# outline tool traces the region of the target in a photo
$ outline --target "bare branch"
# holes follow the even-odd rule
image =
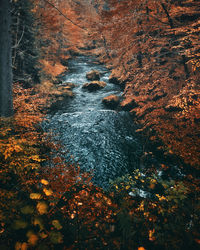
[[[25,28],[23,25],[23,30],[20,38],[17,43],[13,46],[12,45],[12,49],[15,48],[17,48],[19,45],[23,37]]]
[[[74,25],[78,27],[83,30],[87,31],[87,28],[86,30],[83,26],[82,28],[79,24],[77,24],[69,18],[64,14],[53,4],[47,0],[43,0],[59,12],[60,14],[61,15],[67,20],[73,24]]]

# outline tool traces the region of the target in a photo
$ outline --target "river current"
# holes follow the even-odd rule
[[[60,106],[60,108],[47,116],[47,120],[44,124],[45,130],[53,133],[54,140],[59,141],[62,145],[63,151],[66,151],[66,158],[73,155],[75,161],[79,164],[82,171],[86,171],[92,173],[93,177],[93,183],[104,188],[108,187],[109,181],[130,172],[139,167],[140,159],[142,152],[142,146],[140,140],[135,131],[136,127],[129,112],[123,111],[117,111],[106,108],[102,103],[102,99],[107,96],[113,94],[120,96],[122,93],[120,87],[108,81],[110,73],[104,66],[97,63],[94,58],[80,56],[69,61],[69,70],[63,79],[63,83],[68,82],[73,83],[77,86],[73,90],[75,97]],[[101,72],[101,81],[107,82],[107,86],[103,89],[92,92],[82,89],[82,85],[87,82],[86,73],[94,69]]]

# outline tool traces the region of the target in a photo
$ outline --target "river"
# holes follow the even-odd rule
[[[138,128],[134,124],[133,119],[129,113],[125,111],[117,111],[106,108],[102,103],[102,98],[112,94],[120,96],[122,92],[119,86],[108,82],[110,72],[102,65],[95,62],[95,58],[79,56],[69,61],[69,72],[63,77],[63,82],[70,82],[75,84],[76,86],[73,90],[75,97],[71,99],[66,103],[60,106],[60,108],[47,116],[47,120],[44,125],[46,131],[51,131],[54,136],[54,140],[60,141],[63,147],[63,151],[66,151],[66,158],[73,155],[75,161],[79,164],[82,171],[90,172],[93,176],[93,182],[97,185],[105,188],[109,186],[109,181],[130,172],[139,167],[143,147],[139,137],[135,131]],[[94,69],[102,72],[101,80],[107,83],[107,86],[103,89],[92,92],[82,89],[82,85],[87,82],[86,73]]]

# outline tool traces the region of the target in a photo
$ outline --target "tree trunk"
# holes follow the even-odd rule
[[[12,96],[12,70],[11,51],[11,43],[10,26],[11,22],[10,7],[10,1],[8,0],[0,0],[0,116],[4,116],[7,117],[12,115],[13,113]]]
[[[161,5],[164,11],[167,16],[170,26],[171,29],[175,28],[174,27],[173,21],[169,14],[169,13],[164,3],[161,3]]]

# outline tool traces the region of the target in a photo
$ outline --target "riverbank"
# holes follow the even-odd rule
[[[148,137],[138,137],[137,128],[134,124],[129,112],[111,110],[103,106],[100,96],[107,93],[102,90],[97,90],[102,92],[91,93],[82,89],[83,82],[73,90],[78,93],[67,102],[63,101],[60,110],[54,111],[45,118],[41,111],[48,102],[41,93],[36,93],[35,89],[24,89],[20,86],[16,86],[15,92],[15,119],[1,124],[0,151],[1,155],[0,190],[1,197],[0,204],[1,225],[0,244],[0,249],[30,249],[34,248],[67,249],[123,249],[182,249],[186,247],[192,249],[198,249],[198,182],[192,175],[185,176],[176,171],[171,175],[167,174],[169,169],[169,162],[164,165],[162,155],[155,156],[153,149],[148,142]],[[83,156],[86,162],[82,165],[70,155],[73,148],[81,150],[73,151],[82,153],[76,157]],[[47,134],[40,128],[41,120],[50,128]],[[95,107],[87,98],[89,93],[89,100],[99,100]],[[72,71],[70,77],[78,76],[77,71]],[[79,69],[85,77],[85,72],[81,71],[83,60],[79,65]],[[116,85],[107,86],[113,92]],[[84,99],[84,105],[78,106],[74,104],[81,104]],[[66,112],[69,106],[71,112]],[[173,165],[173,169],[180,170]],[[67,150],[69,144],[71,151]],[[88,67],[87,62],[84,67]],[[56,138],[59,143],[55,143]]]
[[[72,155],[82,171],[89,172],[93,177],[93,182],[102,187],[108,187],[111,180],[129,173],[136,169],[143,169],[144,172],[151,168],[158,171],[169,178],[173,178],[177,179],[181,178],[181,167],[183,162],[173,155],[159,148],[163,142],[152,141],[150,136],[142,134],[139,126],[134,121],[134,117],[129,112],[128,105],[124,108],[128,111],[123,111],[121,107],[114,110],[103,104],[102,101],[106,96],[111,95],[122,96],[123,92],[120,86],[110,82],[110,73],[103,65],[99,65],[95,57],[78,56],[73,59],[69,60],[68,65],[69,70],[63,78],[63,83],[59,86],[64,86],[69,82],[74,85],[73,92],[73,98],[59,101],[59,105],[56,105],[45,121],[43,125],[46,131],[51,131],[54,135],[54,139],[60,142],[68,153],[67,158]],[[86,89],[82,88],[88,80],[86,74],[92,70],[98,70],[101,75],[101,80],[107,84],[104,88],[92,92]]]

